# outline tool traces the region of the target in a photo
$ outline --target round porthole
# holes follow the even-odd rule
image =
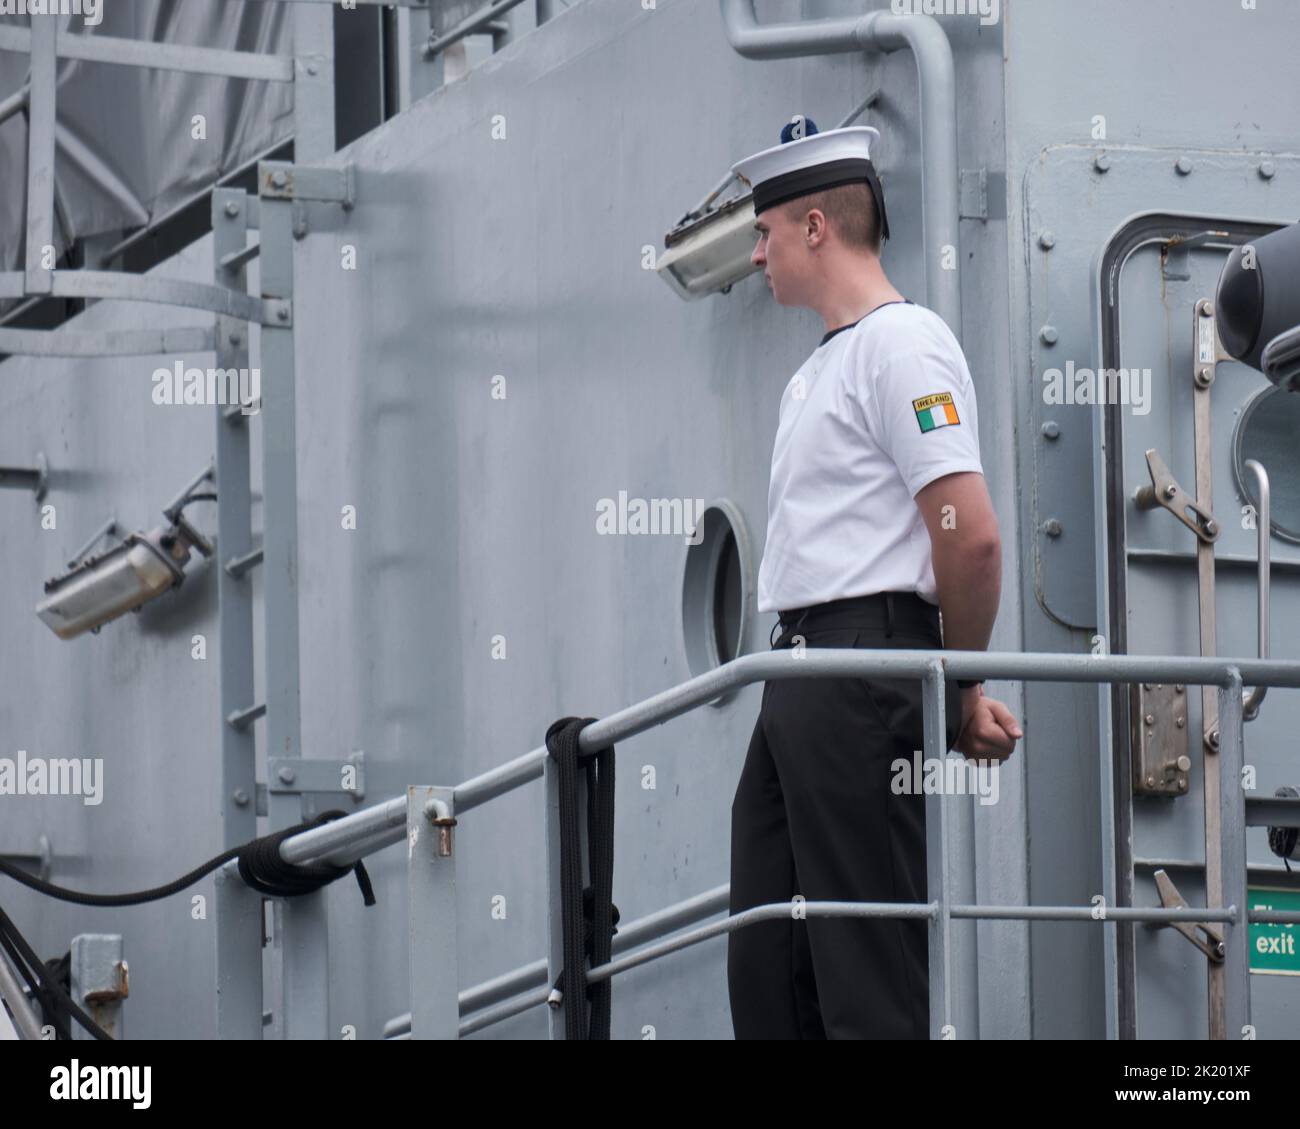
[[[1234,447],[1234,470],[1239,490],[1254,506],[1259,507],[1255,476],[1245,468],[1245,462],[1253,458],[1263,465],[1269,476],[1272,533],[1280,538],[1300,545],[1300,452],[1297,448],[1297,440],[1300,435],[1300,394],[1270,387],[1262,391],[1249,402],[1238,424]]]
[[[688,545],[684,570],[682,612],[683,636],[688,668],[694,677],[741,656],[750,618],[749,608],[751,587],[749,538],[739,512],[729,501],[721,500],[706,507],[697,527],[698,543]],[[720,705],[731,695],[726,693],[709,704]]]

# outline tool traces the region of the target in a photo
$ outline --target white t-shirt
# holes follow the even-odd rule
[[[928,531],[914,497],[927,484],[950,473],[982,471],[978,442],[975,391],[961,347],[943,320],[931,310],[908,302],[883,305],[855,324],[830,333],[788,383],[782,398],[771,469],[766,546],[758,578],[758,610],[766,612],[791,610],[838,599],[887,591],[914,591],[933,605],[938,603]]]

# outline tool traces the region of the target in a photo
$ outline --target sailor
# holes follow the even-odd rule
[[[775,648],[986,649],[1000,598],[1001,539],[979,459],[975,389],[960,345],[940,316],[900,295],[882,271],[879,252],[889,232],[882,187],[869,155],[878,131],[863,126],[820,132],[809,119],[796,118],[777,145],[739,162],[732,171],[752,188],[758,241],[752,256],[779,305],[811,308],[824,320],[825,336],[783,391],[772,461],[766,543],[758,580],[758,609],[780,614]],[[918,786],[896,790],[895,760],[911,763],[923,744],[921,683],[907,679],[803,678],[767,682],[732,807],[730,913],[769,903],[791,903],[792,915],[730,932],[727,979],[736,1038],[925,1038],[929,1035],[927,922],[923,919],[801,916],[799,901],[926,902],[925,797]],[[980,683],[948,683],[946,748],[997,763],[1009,757],[1023,732],[1007,706],[984,695]]]

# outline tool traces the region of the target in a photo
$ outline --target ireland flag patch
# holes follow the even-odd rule
[[[952,394],[945,392],[929,395],[913,401],[913,405],[917,420],[923,433],[927,433],[938,428],[960,423]]]

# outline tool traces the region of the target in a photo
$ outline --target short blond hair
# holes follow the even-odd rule
[[[869,250],[878,256],[881,252],[881,230],[874,197],[869,186],[864,181],[831,188],[792,200],[782,206],[787,219],[798,223],[812,210],[821,210],[840,239],[849,247]]]

